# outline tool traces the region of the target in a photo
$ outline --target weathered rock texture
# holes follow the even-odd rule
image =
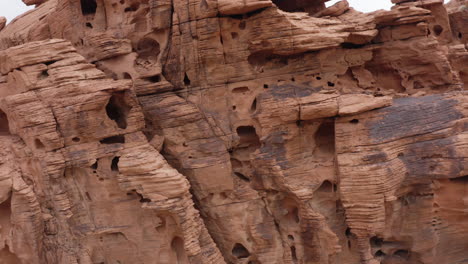
[[[0,263],[45,264],[137,263],[172,264],[202,263],[275,264],[287,263],[338,264],[400,264],[404,263],[445,264],[468,263],[468,98],[463,86],[468,82],[468,10],[466,1],[454,0],[444,7],[442,0],[396,1],[392,10],[361,14],[350,7],[346,0],[326,9],[323,0],[24,0],[37,7],[6,25],[0,18],[0,100]]]

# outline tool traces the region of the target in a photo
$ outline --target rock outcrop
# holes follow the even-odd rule
[[[365,14],[355,10],[344,0],[327,8],[322,0],[23,0],[37,7],[5,25],[0,21],[0,263],[88,264],[97,263],[317,264],[331,263],[340,264],[464,263],[468,257],[468,97],[464,87],[468,80],[468,12],[466,0],[453,0],[445,6],[442,0],[392,0],[394,8]]]

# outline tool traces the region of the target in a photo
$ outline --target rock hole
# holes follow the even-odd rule
[[[131,75],[128,73],[126,71],[123,75],[123,78],[126,79],[132,79]]]
[[[250,254],[248,250],[241,244],[240,243],[236,243],[233,248],[232,251],[232,255],[238,259],[247,258],[251,255]]]
[[[94,26],[90,23],[88,22],[84,25],[87,25],[85,26],[92,29],[93,27]]]
[[[158,75],[156,75],[149,77],[145,78],[145,80],[146,80],[153,83],[159,83],[161,81],[161,77],[158,73]]]
[[[0,110],[0,135],[6,135],[10,134],[9,126],[9,122],[7,116],[4,112]]]
[[[296,126],[301,128],[304,127],[304,121],[302,120],[296,120]]]
[[[234,105],[232,107],[233,110],[236,110],[237,107]]]
[[[461,32],[458,33],[458,38],[461,39],[462,39],[462,35],[463,36]]]
[[[324,121],[319,127],[315,135],[315,141],[316,147],[318,152],[323,154],[328,155],[334,154],[335,150],[335,124],[333,120],[329,121]]]
[[[410,254],[408,250],[406,250],[400,249],[393,253],[394,256],[397,256],[404,259],[408,259]]]
[[[294,236],[293,235],[289,235],[287,236],[290,241],[294,241]]]
[[[329,81],[328,83],[327,81],[327,85],[330,87],[334,87],[336,85],[334,83]]]
[[[98,167],[98,161],[97,161],[91,165],[90,168],[94,170],[96,170]]]
[[[85,194],[88,200],[91,201],[92,201],[90,194],[87,192],[85,192]]]
[[[255,98],[251,105],[250,112],[253,113],[256,111],[257,107],[257,99]]]
[[[111,170],[114,171],[119,171],[119,167],[118,165],[120,157],[114,157],[111,162]]]
[[[124,9],[124,12],[134,12],[138,10],[140,5],[138,2],[137,3],[133,3],[128,7]]]
[[[352,234],[349,227],[348,227],[345,232],[345,235],[349,238]]]
[[[404,153],[398,153],[397,157],[404,157]]]
[[[299,223],[300,221],[299,215],[299,211],[297,207],[294,207],[288,211],[288,216],[292,219],[293,219],[295,223]]]
[[[231,35],[232,39],[237,39],[239,36],[240,35],[236,32],[231,32]]]
[[[468,175],[464,176],[455,178],[448,179],[451,181],[463,183],[467,183],[468,185]]]
[[[136,49],[137,54],[139,59],[147,60],[153,62],[155,62],[160,53],[160,43],[155,40],[151,38],[142,38],[138,43]]]
[[[125,143],[125,136],[123,135],[118,135],[116,136],[108,137],[101,140],[100,141],[101,144],[112,144],[121,143],[121,144]]]
[[[82,140],[78,137],[75,137],[71,139],[73,140],[71,141],[75,142],[79,142]]]
[[[36,141],[34,141],[36,149],[44,149],[45,147],[43,143],[42,144],[41,140],[37,139],[34,140]]]
[[[359,120],[357,119],[353,119],[350,121],[349,122],[353,124],[358,124],[359,122]]]
[[[49,77],[49,75],[48,70],[44,70],[40,73],[39,78],[40,80],[45,79],[48,77]]]
[[[268,84],[264,84],[263,87],[264,89],[268,89],[269,87],[269,85]]]
[[[297,255],[295,246],[291,246],[290,248],[291,252],[291,256],[294,263],[297,263],[298,259],[297,260]]]
[[[383,239],[380,238],[376,236],[370,238],[370,243],[371,247],[382,247],[383,243]]]
[[[361,48],[365,46],[365,44],[360,44],[348,43],[346,42],[341,44],[341,47],[345,49],[357,49]]]
[[[319,75],[318,77],[317,75],[316,80],[321,80],[322,79]]]
[[[322,192],[334,192],[335,189],[334,184],[333,185],[330,181],[326,180],[325,180],[318,189],[317,191]]]
[[[130,111],[132,107],[127,104],[125,100],[125,93],[114,93],[109,100],[108,104],[106,106],[106,112],[108,117],[116,123],[118,127],[122,129],[126,129],[127,127],[127,118]]]
[[[375,252],[374,256],[377,257],[382,257],[386,255],[385,253],[380,250],[379,250]]]
[[[444,30],[442,26],[438,25],[434,25],[433,28],[434,33],[436,36],[440,36],[443,31]]]
[[[260,145],[260,141],[258,135],[257,135],[255,127],[251,126],[241,126],[236,129],[237,133],[240,138],[240,143],[241,145],[252,146],[256,146]]]
[[[184,246],[184,241],[179,237],[174,237],[171,243],[171,248],[174,253],[175,251],[176,259],[176,264],[188,264],[190,263],[185,251]]]
[[[247,87],[236,87],[238,88],[234,88],[232,91],[233,94],[245,93],[250,92],[249,88]]]
[[[286,12],[304,12],[315,13],[326,8],[322,1],[306,0],[273,0],[272,2],[280,9]]]
[[[188,73],[185,73],[184,78],[184,80],[183,81],[185,86],[189,86],[191,83],[191,82],[187,74]]]
[[[93,15],[96,13],[97,5],[96,1],[94,0],[81,0],[81,6],[82,14],[85,15]]]
[[[250,179],[246,176],[241,173],[237,172],[234,172],[234,173],[237,177],[243,181],[248,182],[250,182]]]
[[[293,76],[291,79],[292,82],[295,82],[295,78]]]

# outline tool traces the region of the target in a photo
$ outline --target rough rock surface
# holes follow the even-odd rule
[[[47,263],[56,264],[141,263],[168,264],[208,263],[265,264],[378,264],[447,264],[466,263],[468,256],[468,100],[464,86],[468,81],[468,10],[466,0],[454,0],[445,6],[442,0],[395,1],[391,11],[357,12],[345,0],[327,8],[322,0],[23,0],[37,7],[7,24],[0,20],[0,263],[14,264]]]

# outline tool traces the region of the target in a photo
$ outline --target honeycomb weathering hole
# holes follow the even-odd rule
[[[0,135],[3,135],[10,134],[9,126],[9,122],[7,117],[5,113],[0,110]]]
[[[314,0],[273,0],[273,3],[280,9],[286,12],[304,12],[315,13],[321,10],[325,9],[325,5],[323,2]]]
[[[174,237],[171,243],[171,248],[174,253],[175,253],[176,257],[176,262],[174,263],[181,264],[189,264],[189,261],[184,248],[184,241],[179,237]]]
[[[149,38],[144,38],[138,42],[137,47],[137,54],[138,52],[140,58],[144,59],[148,59],[153,58],[151,59],[156,59],[160,53],[160,45],[156,40]]]
[[[114,93],[109,100],[108,104],[106,106],[106,111],[107,115],[111,120],[115,121],[118,127],[122,129],[126,129],[127,127],[127,121],[128,115],[132,107],[127,104],[125,98],[125,93]]]
[[[250,256],[250,252],[241,244],[240,243],[236,243],[233,248],[232,251],[232,255],[237,258],[239,259],[244,258],[248,258]]]
[[[237,133],[240,138],[240,144],[245,145],[259,145],[260,143],[260,141],[258,135],[257,135],[255,127],[251,126],[241,126],[236,129]]]
[[[81,6],[82,14],[85,15],[95,14],[96,13],[97,5],[96,1],[94,0],[81,0]]]

